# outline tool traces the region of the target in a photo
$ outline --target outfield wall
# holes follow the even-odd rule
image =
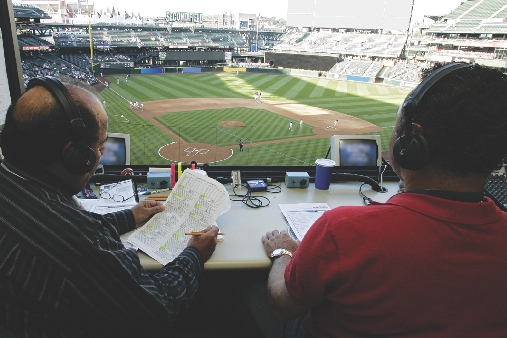
[[[129,68],[119,69],[107,68],[98,70],[104,76],[110,75],[143,74],[185,73],[218,72],[224,71],[228,72],[253,73],[259,73],[277,75],[288,75],[306,77],[320,77],[323,73],[320,71],[297,69],[267,68],[244,68],[222,67],[160,67],[156,68]],[[342,74],[329,74],[330,78],[340,80],[367,83],[376,83],[376,79],[372,77],[357,76]],[[382,83],[389,86],[398,87],[410,90],[416,87],[417,83],[408,82],[399,80],[395,80],[383,79]]]

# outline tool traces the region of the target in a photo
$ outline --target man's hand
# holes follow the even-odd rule
[[[284,255],[274,260],[269,275],[267,288],[271,308],[276,318],[282,322],[286,322],[294,318],[307,312],[308,308],[300,304],[292,298],[287,289],[284,276],[285,271],[287,266],[291,260],[290,256]],[[268,258],[274,250],[280,248],[285,249],[291,252],[295,252],[299,245],[299,242],[293,240],[286,231],[273,230],[262,237],[262,241]]]
[[[164,210],[164,207],[161,202],[145,200],[134,206],[131,210],[135,219],[136,228],[138,228],[145,224],[153,215],[160,212]]]
[[[293,253],[295,252],[298,247],[299,243],[292,239],[289,234],[285,231],[278,232],[278,230],[274,230],[270,232],[267,232],[265,236],[262,237],[262,241],[266,253],[270,258],[271,253],[276,249],[280,248],[285,249]]]
[[[217,243],[218,227],[214,226],[209,226],[205,229],[201,231],[206,233],[199,236],[192,236],[189,241],[187,246],[191,246],[197,248],[200,252],[205,262],[210,258],[214,251]]]

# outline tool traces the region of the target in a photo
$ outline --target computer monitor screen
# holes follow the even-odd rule
[[[379,135],[335,135],[331,137],[331,159],[335,161],[337,166],[381,166],[381,157],[379,149],[381,148]]]
[[[130,135],[121,133],[108,133],[108,137],[105,143],[105,151],[100,160],[100,164],[105,165],[130,165]]]

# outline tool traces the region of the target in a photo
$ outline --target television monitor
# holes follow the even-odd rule
[[[105,165],[130,165],[130,135],[123,133],[117,133],[107,132],[108,137],[105,143],[105,151],[100,160],[100,164]]]
[[[372,166],[382,166],[381,145],[381,140],[379,135],[335,135],[331,137],[331,150],[330,148],[331,159],[336,162],[336,166],[351,166],[355,167]]]

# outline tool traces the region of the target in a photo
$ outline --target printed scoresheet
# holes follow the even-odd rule
[[[219,215],[230,209],[230,201],[228,193],[221,183],[198,172],[187,169],[178,181],[165,203],[165,210],[155,215],[149,222],[129,236],[127,241],[140,249],[155,260],[164,265],[170,262],[180,254],[187,245],[189,237],[184,234],[187,232],[204,230],[207,226],[214,224]]]

